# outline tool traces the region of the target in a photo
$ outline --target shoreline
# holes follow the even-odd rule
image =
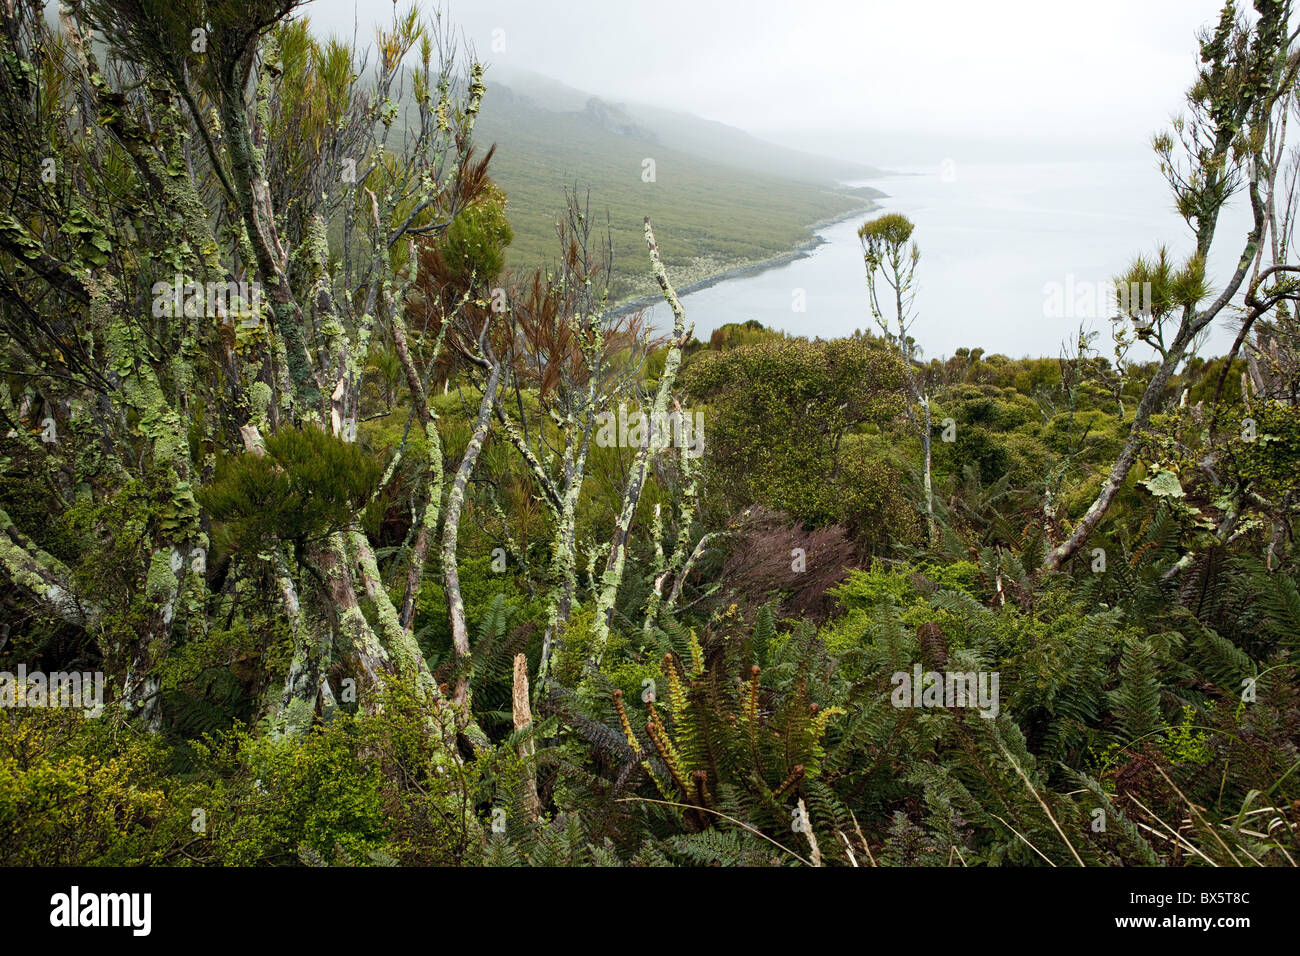
[[[679,299],[696,292],[733,279],[752,277],[769,270],[783,266],[807,257],[828,241],[814,232],[881,208],[877,200],[871,199],[862,207],[809,224],[806,228],[814,231],[812,238],[791,250],[768,259],[736,265],[723,271],[675,290]],[[620,316],[643,309],[664,301],[662,293],[653,293],[618,303],[611,307],[606,314],[612,317]]]

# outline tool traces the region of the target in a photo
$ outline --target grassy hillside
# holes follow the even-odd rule
[[[592,212],[602,220],[608,212],[615,257],[616,290],[619,299],[651,292],[642,233],[643,216],[652,216],[663,254],[680,287],[729,269],[774,258],[812,239],[811,225],[868,207],[869,194],[835,187],[834,178],[801,182],[771,170],[791,167],[790,151],[770,146],[772,161],[752,159],[749,169],[703,157],[710,129],[717,127],[718,154],[734,157],[747,134],[701,120],[676,124],[664,120],[676,114],[657,113],[645,119],[599,100],[589,100],[582,109],[549,109],[503,85],[491,84],[476,131],[480,142],[498,144],[492,175],[509,195],[507,211],[515,235],[507,265],[522,268],[549,262],[556,254],[555,225],[564,203],[564,186],[590,188]],[[829,164],[811,158],[821,172],[855,174],[844,164]],[[655,182],[643,182],[643,160],[654,160]]]
[[[665,146],[722,164],[823,186],[845,181],[875,178],[884,174],[880,169],[861,163],[854,163],[779,146],[726,124],[687,113],[664,109],[641,103],[620,103],[616,108]],[[548,111],[584,111],[593,95],[545,76],[525,71],[505,71],[494,76],[497,82]]]

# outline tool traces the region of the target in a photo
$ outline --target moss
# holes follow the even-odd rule
[[[249,406],[251,419],[260,424],[265,424],[268,419],[271,403],[273,399],[273,394],[270,386],[260,380],[250,386],[248,393]]]
[[[151,558],[146,578],[145,594],[148,599],[161,602],[171,601],[177,591],[178,579],[171,566],[172,559],[169,553],[164,551],[156,551]]]

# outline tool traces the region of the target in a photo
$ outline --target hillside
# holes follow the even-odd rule
[[[810,226],[870,207],[872,191],[840,188],[839,179],[865,178],[879,171],[800,154],[756,139],[722,124],[651,108],[617,106],[560,85],[528,86],[528,95],[499,83],[490,83],[476,131],[480,143],[497,143],[492,176],[509,195],[508,213],[515,237],[507,255],[510,268],[525,268],[550,261],[556,253],[554,226],[564,202],[564,187],[590,189],[592,214],[608,217],[613,240],[617,298],[628,298],[651,291],[642,236],[642,218],[649,214],[663,237],[662,254],[683,287],[727,270],[777,257],[813,240]],[[643,181],[644,160],[654,160],[654,182]]]
[[[615,108],[665,145],[708,160],[756,172],[774,175],[821,186],[847,181],[877,178],[888,174],[881,169],[861,163],[853,163],[777,145],[720,122],[643,103],[618,103]],[[581,112],[595,96],[535,72],[493,70],[494,80],[517,95],[528,99],[542,109],[557,112]]]

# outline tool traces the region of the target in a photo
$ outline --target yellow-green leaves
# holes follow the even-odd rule
[[[898,258],[903,247],[910,238],[915,226],[906,216],[896,213],[890,213],[864,223],[857,232],[864,250],[864,255],[870,269],[876,269],[885,260]]]
[[[1193,255],[1180,268],[1175,264],[1167,249],[1161,246],[1153,258],[1138,256],[1126,272],[1115,279],[1123,316],[1142,323],[1161,320],[1185,308],[1193,308],[1211,292],[1206,279],[1204,258]],[[1139,294],[1135,297],[1130,291],[1136,289]]]

